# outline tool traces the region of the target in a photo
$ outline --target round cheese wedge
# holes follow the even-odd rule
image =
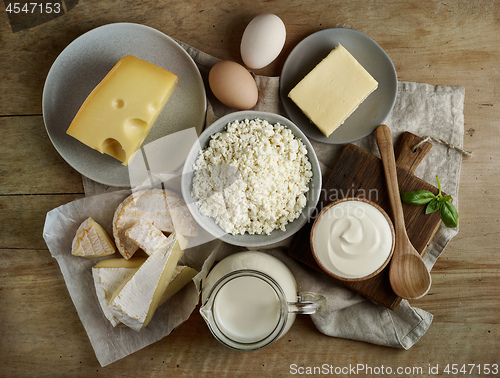
[[[125,259],[130,259],[139,248],[126,234],[127,230],[139,221],[144,220],[152,224],[158,229],[164,232],[176,232],[185,236],[196,236],[195,222],[183,200],[173,193],[169,191],[161,189],[149,189],[135,192],[126,198],[118,207],[115,212],[113,220],[113,234],[116,246],[119,251]]]

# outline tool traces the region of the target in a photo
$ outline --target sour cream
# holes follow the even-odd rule
[[[325,270],[340,278],[355,279],[363,278],[370,275],[386,264],[393,248],[393,232],[385,213],[369,203],[353,199],[336,203],[324,210],[315,221],[311,238],[313,253],[320,266]]]

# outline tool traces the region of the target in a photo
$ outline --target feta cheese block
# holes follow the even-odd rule
[[[72,255],[91,258],[111,255],[115,253],[116,251],[114,244],[104,229],[89,216],[78,228],[72,243]]]
[[[128,54],[119,61],[89,95],[77,113],[67,130],[67,134],[99,152],[108,154],[121,161],[123,165],[127,165],[148,134],[154,123],[176,87],[179,81],[177,76],[162,68]]]
[[[320,130],[328,138],[358,107],[371,93],[377,89],[378,83],[365,69],[341,44],[333,50],[289,92],[288,96]]]
[[[187,242],[182,235],[173,232],[167,239],[173,239],[173,243],[166,243],[161,246],[152,254],[147,259],[135,273],[116,290],[109,302],[109,307],[116,318],[122,323],[132,329],[139,331],[148,325],[160,302],[174,274],[177,264],[185,249]]]

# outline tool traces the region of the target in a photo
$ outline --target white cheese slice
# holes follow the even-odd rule
[[[178,265],[176,268],[174,275],[170,283],[167,287],[160,301],[159,307],[163,304],[174,295],[190,282],[193,278],[198,272],[194,269],[186,266],[182,266]]]
[[[160,246],[123,285],[116,290],[109,303],[113,315],[121,322],[134,330],[139,331],[146,326],[150,321],[159,304],[162,297],[174,274],[178,262],[183,253],[187,243],[181,234],[173,233],[166,239],[173,239],[173,244],[170,240]]]
[[[164,243],[167,241],[167,236],[150,222],[144,219],[138,221],[124,233],[125,235],[137,245],[141,249],[147,254],[150,255]]]

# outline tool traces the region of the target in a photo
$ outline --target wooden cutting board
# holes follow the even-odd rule
[[[327,205],[335,200],[346,197],[363,197],[380,205],[393,220],[386,187],[385,177],[381,159],[349,143],[343,150],[330,175],[325,181],[317,209],[316,215]],[[417,150],[411,151],[423,139],[406,131],[401,136],[396,147],[396,160],[398,180],[400,192],[419,190],[428,190],[437,195],[439,189],[414,175],[415,170],[432,146],[429,142],[424,142]],[[426,215],[424,206],[407,205],[403,203],[403,210],[408,236],[416,250],[423,256],[439,227],[441,220],[438,212]],[[356,282],[340,282],[375,302],[391,309],[396,309],[402,300],[391,289],[388,272],[389,264],[382,272],[368,280]],[[299,261],[325,274],[315,261],[310,248],[310,235],[313,218],[295,236],[292,241],[289,254]]]

